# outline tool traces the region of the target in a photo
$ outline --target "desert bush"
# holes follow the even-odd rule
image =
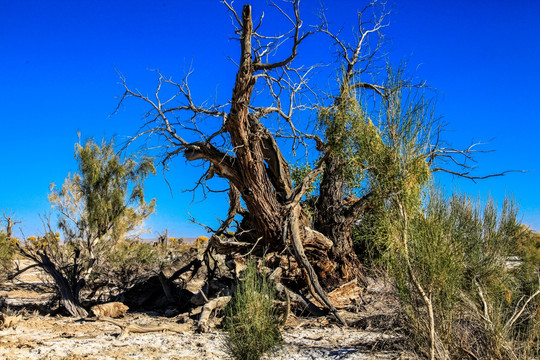
[[[18,240],[13,238],[9,238],[4,232],[0,232],[0,282],[5,280],[6,276],[13,267],[13,263],[14,257],[16,253],[16,243]]]
[[[272,301],[276,298],[275,289],[266,277],[258,273],[256,262],[252,259],[248,261],[247,268],[242,274],[243,279],[236,284],[233,296],[225,311],[225,317],[223,326],[225,333],[224,344],[227,354],[234,359],[251,360],[261,359],[264,355],[275,351],[280,347],[282,340],[280,329],[281,320]]]
[[[192,246],[193,247],[199,250],[205,250],[207,246],[209,239],[208,237],[204,236],[198,236],[196,240],[194,242]]]
[[[178,238],[172,237],[171,236],[168,240],[168,244],[167,245],[172,247],[180,249],[186,245],[183,237]]]
[[[144,182],[148,175],[156,173],[152,159],[117,153],[112,140],[108,142],[104,140],[99,144],[90,139],[83,144],[76,144],[75,155],[78,165],[78,172],[67,176],[61,188],[51,184],[50,202],[58,217],[58,228],[62,235],[63,242],[49,218],[44,219],[45,235],[28,240],[26,244],[18,248],[22,256],[34,261],[53,278],[61,296],[62,304],[72,316],[86,317],[87,311],[82,307],[81,290],[94,288],[100,278],[99,269],[104,267],[103,261],[119,242],[136,238],[141,234],[144,221],[154,210],[154,199],[147,203],[144,199]]]
[[[523,225],[520,228],[520,233],[517,242],[516,256],[514,259],[518,263],[510,264],[515,266],[516,272],[527,291],[532,291],[537,287],[538,281],[538,274],[540,274],[540,233],[534,231]]]
[[[531,265],[532,260],[523,260],[509,267],[508,259],[519,255],[520,243],[524,244],[523,229],[517,219],[517,208],[512,201],[505,200],[500,211],[491,199],[484,204],[461,195],[447,197],[439,192],[433,191],[426,195],[424,208],[416,214],[409,214],[408,221],[396,225],[395,232],[396,236],[387,253],[391,271],[395,279],[405,310],[411,321],[418,346],[433,358],[460,358],[469,357],[497,359],[538,357],[539,321],[538,313],[538,269]],[[521,245],[522,249],[532,245],[530,240],[527,246]],[[536,278],[535,285],[531,280],[532,276]]]
[[[116,286],[121,290],[125,290],[132,286],[139,281],[143,281],[147,278],[149,274],[155,273],[159,267],[163,257],[164,248],[160,246],[154,246],[148,243],[134,241],[122,240],[116,244],[108,251],[104,255],[104,260],[97,272],[103,278],[107,280],[108,284]]]

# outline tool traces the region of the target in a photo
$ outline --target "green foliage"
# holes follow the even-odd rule
[[[393,219],[391,214],[384,201],[380,199],[375,199],[371,204],[370,211],[363,213],[356,225],[352,227],[352,237],[355,251],[358,256],[361,263],[367,265],[376,267],[380,266],[385,267],[383,256],[388,249],[391,225]]]
[[[526,290],[531,291],[535,288],[538,282],[538,276],[540,276],[540,233],[532,230],[524,226],[521,226],[519,235],[518,235],[517,240],[516,255],[521,263],[516,269],[521,279]]]
[[[403,66],[395,70],[388,66],[385,87],[384,100],[380,100],[368,114],[367,109],[371,107],[361,102],[361,97],[354,94],[352,90],[344,90],[342,96],[336,104],[328,108],[322,108],[319,112],[319,122],[325,133],[325,138],[331,154],[342,160],[336,175],[344,179],[346,195],[363,194],[371,192],[381,195],[379,200],[386,200],[391,192],[405,193],[406,198],[419,197],[422,185],[427,183],[431,176],[428,160],[430,153],[429,145],[431,138],[437,131],[440,125],[439,120],[434,118],[432,105],[424,96],[422,90],[412,86],[405,80]]]
[[[340,159],[342,172],[337,172],[348,188],[346,193],[371,194],[369,211],[362,213],[352,230],[355,248],[361,259],[388,266],[394,278],[406,311],[410,318],[422,345],[430,344],[430,329],[433,324],[436,331],[434,352],[443,357],[446,351],[459,358],[468,352],[463,352],[464,341],[478,341],[465,350],[474,352],[478,358],[501,358],[509,354],[524,354],[524,343],[538,339],[539,320],[532,315],[539,299],[532,301],[520,316],[520,321],[511,318],[519,311],[525,300],[539,288],[534,236],[523,231],[517,220],[517,210],[512,202],[506,200],[499,212],[492,199],[483,205],[463,196],[446,197],[435,191],[425,193],[431,179],[431,167],[437,156],[437,149],[431,147],[433,135],[440,133],[440,122],[434,118],[431,104],[421,91],[417,91],[403,80],[403,70],[392,71],[389,67],[383,102],[378,105],[378,117],[374,123],[364,112],[366,107],[355,100],[346,98],[332,108],[321,111],[320,115],[332,153]],[[522,260],[519,266],[510,270],[507,265],[508,257],[518,255]],[[434,320],[429,315],[430,307],[434,313]]]
[[[78,172],[67,177],[62,187],[58,188],[52,183],[49,201],[58,214],[58,224],[64,243],[60,242],[60,233],[55,232],[47,218],[45,236],[29,238],[22,252],[27,257],[37,262],[48,263],[42,267],[57,279],[62,293],[72,302],[78,303],[80,290],[84,287],[116,282],[111,276],[133,276],[136,267],[135,262],[141,261],[141,267],[153,257],[145,247],[132,248],[124,242],[138,237],[144,220],[151,214],[154,208],[154,199],[149,203],[144,202],[143,184],[146,177],[155,171],[152,160],[144,157],[139,159],[132,155],[123,157],[115,151],[113,142],[102,141],[99,146],[91,138],[84,145],[76,144],[75,154],[78,164]]]
[[[408,314],[421,329],[423,325],[421,317],[425,315],[424,307],[420,301],[420,296],[407,270],[410,263],[412,272],[421,286],[435,305],[436,316],[438,320],[439,328],[448,326],[448,322],[452,321],[454,313],[452,307],[459,297],[461,288],[465,281],[464,274],[465,257],[463,244],[454,240],[453,233],[455,224],[451,215],[452,209],[448,207],[441,195],[434,192],[430,194],[425,208],[421,212],[411,215],[408,229],[403,229],[398,221],[394,226],[394,241],[389,244],[386,258],[389,262],[390,269]],[[397,235],[403,231],[408,231],[408,244],[403,243],[403,237]]]
[[[365,156],[370,155],[376,156],[382,145],[376,128],[371,121],[366,116],[361,106],[355,98],[352,97],[344,99],[330,108],[321,108],[318,115],[320,126],[324,128],[326,141],[329,151],[334,158],[338,160],[339,166],[333,170],[333,176],[343,180],[344,188],[344,193],[348,195],[353,195],[357,189],[364,185],[365,175],[365,171],[369,163],[369,159]]]
[[[224,345],[228,355],[237,360],[259,360],[265,355],[278,349],[282,341],[280,329],[280,318],[273,303],[276,296],[274,288],[267,278],[258,273],[256,262],[250,258],[247,268],[243,273],[243,280],[236,285],[233,296],[225,311],[225,317],[223,325],[225,333]]]
[[[428,332],[425,304],[414,281],[418,282],[433,304],[436,330],[441,342],[454,358],[466,356],[464,350],[472,352],[479,358],[505,358],[509,356],[524,356],[531,349],[524,344],[532,336],[538,340],[539,319],[535,317],[534,309],[538,309],[538,301],[532,303],[516,322],[511,320],[526,300],[539,286],[537,279],[535,287],[528,286],[521,275],[528,263],[524,261],[515,267],[509,267],[507,263],[509,258],[519,253],[516,243],[525,242],[530,245],[535,242],[523,239],[522,227],[517,220],[517,209],[511,201],[505,201],[499,211],[492,200],[482,204],[465,196],[455,195],[449,198],[436,191],[430,191],[425,199],[425,205],[419,212],[410,214],[408,225],[405,229],[398,222],[395,226],[394,242],[389,245],[386,256],[406,311],[411,319],[421,343],[427,344]],[[397,235],[402,231],[407,231],[407,244],[403,243],[404,237]]]
[[[347,132],[355,153],[348,152],[347,163],[351,154],[356,166],[349,171],[361,171],[362,175],[357,175],[355,179],[348,176],[344,179],[353,186],[353,191],[362,195],[367,193],[371,194],[369,211],[363,213],[352,230],[355,248],[359,257],[365,261],[380,264],[383,255],[388,249],[395,221],[400,218],[398,204],[409,212],[418,212],[422,205],[422,191],[431,181],[430,155],[432,150],[429,146],[432,136],[438,131],[440,124],[438,119],[434,118],[432,105],[425,97],[421,90],[409,86],[404,79],[403,69],[394,70],[389,67],[385,85],[387,101],[383,101],[375,112],[377,127],[367,115],[354,117],[358,123]],[[354,112],[363,112],[356,100],[349,100],[346,106]],[[337,141],[336,146],[344,143]]]
[[[13,238],[10,239],[5,232],[0,232],[0,280],[2,280],[2,277],[6,275],[12,267],[15,254],[16,254],[16,243],[14,243],[19,241]]]
[[[65,181],[61,189],[56,189],[52,183],[49,198],[52,205],[60,212],[59,225],[68,240],[85,240],[90,242],[107,239],[120,240],[129,232],[135,230],[154,210],[154,199],[147,205],[144,200],[143,183],[148,174],[155,174],[155,168],[150,158],[143,158],[139,160],[133,156],[122,159],[119,154],[115,151],[113,142],[107,143],[103,140],[100,146],[90,139],[84,145],[76,144],[75,155],[78,162],[79,173],[69,176]]]

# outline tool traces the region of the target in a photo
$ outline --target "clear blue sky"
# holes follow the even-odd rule
[[[191,81],[195,96],[203,101],[217,95],[222,100],[230,95],[235,75],[234,67],[226,57],[238,58],[238,45],[228,37],[232,34],[231,22],[224,6],[216,0],[184,1],[122,1],[100,0],[56,1],[0,0],[0,169],[0,209],[11,210],[21,220],[26,236],[41,232],[39,215],[51,210],[47,198],[49,183],[60,184],[69,172],[77,169],[72,154],[79,130],[83,137],[128,136],[136,133],[144,109],[135,102],[126,103],[117,115],[110,117],[122,93],[115,67],[125,75],[129,83],[143,92],[153,92],[154,75],[146,69],[158,69],[179,80],[192,63],[195,73]],[[439,179],[448,189],[457,188],[476,196],[490,194],[500,201],[507,194],[512,194],[520,204],[524,222],[540,230],[540,68],[540,1],[463,1],[395,0],[387,34],[391,59],[395,61],[406,58],[419,77],[438,90],[437,112],[449,123],[447,139],[457,146],[464,146],[473,141],[492,141],[488,147],[497,151],[479,156],[478,175],[513,169],[533,170],[525,174],[512,174],[475,183],[443,176]],[[162,176],[148,180],[147,197],[157,197],[157,211],[147,223],[154,233],[167,228],[173,236],[195,236],[204,232],[201,228],[188,222],[188,212],[204,223],[215,225],[216,218],[225,216],[226,204],[215,200],[191,203],[192,196],[181,192],[199,177],[198,169],[187,166],[180,157],[173,165],[167,177],[172,187],[173,198]],[[328,19],[346,32],[352,28],[356,9],[365,6],[363,1],[337,1],[327,1]],[[317,40],[309,40],[299,53],[315,58],[327,52]],[[314,21],[319,2],[303,0],[302,9],[306,25]],[[259,14],[266,1],[252,1],[254,14]],[[238,1],[234,6],[240,8],[244,1]]]

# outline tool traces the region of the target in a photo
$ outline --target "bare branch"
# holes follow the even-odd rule
[[[236,21],[238,26],[242,27],[242,22],[239,17],[237,13],[233,7],[232,8],[233,1],[230,2],[230,5],[226,0],[222,0],[222,2],[228,9],[229,10]]]
[[[443,172],[451,174],[460,177],[469,179],[473,181],[473,182],[477,182],[474,180],[481,180],[493,177],[498,177],[503,176],[509,173],[523,173],[529,171],[527,170],[508,170],[498,173],[481,176],[476,176],[470,175],[470,172],[465,172],[453,171],[448,169],[440,168],[434,168],[433,167],[432,172]]]
[[[362,88],[369,89],[374,91],[382,97],[385,97],[385,89],[384,87],[379,85],[362,82],[357,82],[349,86],[349,90],[353,90],[358,88]]]
[[[240,194],[237,188],[231,185],[229,192],[229,207],[227,215],[227,219],[223,222],[215,233],[216,236],[218,236],[225,232],[229,227],[233,221],[236,215],[243,212],[240,201]]]
[[[512,316],[504,326],[503,331],[506,332],[510,331],[511,328],[517,320],[522,315],[525,310],[527,306],[534,298],[540,294],[540,287],[537,291],[530,296],[528,298],[520,309],[516,308],[513,315]]]
[[[325,157],[323,157],[315,168],[309,172],[295,188],[292,196],[288,199],[287,204],[288,207],[293,207],[299,204],[299,203],[302,198],[306,194],[310,187],[317,177],[323,173],[323,169]]]
[[[292,46],[290,55],[284,60],[272,63],[263,63],[257,62],[253,64],[255,71],[264,70],[269,70],[277,68],[282,67],[292,62],[297,55],[297,51],[298,47],[302,42],[306,38],[314,32],[312,31],[308,31],[302,35],[300,35],[300,30],[302,26],[302,21],[300,20],[299,7],[299,0],[292,1],[295,18],[294,20],[284,11],[278,6],[272,3],[294,26],[293,44]]]
[[[39,263],[35,263],[30,265],[29,265],[24,268],[19,270],[15,273],[8,276],[8,280],[12,280],[18,276],[31,269],[35,267],[41,266],[40,265]]]
[[[350,86],[354,76],[365,72],[381,46],[382,38],[381,30],[390,24],[384,22],[390,13],[390,11],[384,11],[384,4],[380,4],[383,10],[379,13],[374,12],[369,20],[364,20],[364,16],[368,14],[368,10],[373,10],[376,6],[375,2],[366,6],[363,10],[358,12],[358,27],[357,25],[358,36],[356,43],[352,45],[345,42],[339,37],[339,32],[333,33],[329,28],[329,24],[323,13],[321,16],[322,26],[320,31],[331,38],[339,49],[339,57],[345,61],[346,68],[344,76],[342,80],[341,93],[340,97],[343,96],[345,91],[350,91],[358,87],[367,88],[377,91],[382,96],[381,88],[372,85],[360,82],[354,86]],[[368,40],[371,35],[378,35],[378,40],[375,49],[369,49]],[[354,70],[361,61],[367,63],[362,70]]]

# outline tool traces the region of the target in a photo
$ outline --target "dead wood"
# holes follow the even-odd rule
[[[170,282],[174,281],[180,277],[183,274],[189,271],[191,271],[190,275],[185,279],[184,284],[187,284],[195,276],[202,265],[202,263],[201,259],[197,258],[196,258],[189,262],[188,264],[177,270],[171,275],[167,278]],[[167,270],[166,268],[163,272],[166,277],[167,275]]]
[[[298,221],[299,217],[300,207],[296,204],[291,210],[288,219],[288,223],[290,227],[291,242],[294,250],[295,257],[305,270],[307,275],[306,278],[309,285],[310,291],[314,297],[320,300],[323,304],[327,306],[332,313],[339,322],[346,326],[348,325],[343,318],[338,314],[337,310],[328,298],[326,293],[320,285],[317,275],[306,256],[304,250],[302,243],[301,244],[300,227]]]
[[[174,301],[174,297],[172,293],[171,284],[170,280],[164,275],[163,271],[160,271],[158,275],[159,280],[166,298],[169,303],[173,303]]]
[[[242,255],[236,254],[235,255],[229,256],[228,256],[225,264],[233,273],[235,277],[235,278],[239,278],[241,272],[247,268],[246,259],[246,257]]]
[[[283,272],[283,270],[281,267],[277,267],[272,271],[268,277],[269,280],[273,282],[279,282],[280,279]],[[266,268],[269,273],[270,271],[270,269]]]
[[[362,290],[359,285],[356,278],[349,282],[342,285],[331,292],[328,295],[329,300],[333,303],[336,308],[341,309],[347,308],[349,305],[355,301],[359,301],[363,302],[362,295]]]
[[[198,323],[197,328],[200,332],[207,332],[209,329],[209,324],[208,324],[211,313],[216,309],[221,309],[225,307],[231,300],[231,296],[225,296],[217,298],[210,301],[203,306],[201,312]]]
[[[318,299],[341,323],[345,324],[323,288],[332,289],[343,282],[351,280],[361,268],[358,260],[342,261],[344,254],[355,259],[350,237],[346,237],[348,247],[335,245],[342,239],[315,227],[318,231],[307,228],[309,224],[301,212],[299,203],[315,179],[323,173],[323,160],[294,187],[288,163],[276,141],[277,135],[264,125],[265,116],[276,114],[286,121],[295,140],[308,139],[316,140],[318,150],[326,156],[325,144],[316,135],[300,134],[292,122],[293,111],[302,109],[303,105],[297,107],[296,97],[305,87],[303,71],[291,67],[299,45],[312,31],[303,31],[297,1],[292,1],[294,20],[282,12],[292,23],[290,38],[292,42],[291,54],[279,61],[266,63],[260,52],[259,36],[253,26],[251,8],[248,4],[243,7],[241,16],[237,16],[240,51],[237,71],[231,98],[226,106],[197,106],[192,99],[186,77],[182,83],[175,83],[160,76],[156,100],[162,83],[177,87],[185,99],[185,103],[170,109],[166,102],[156,101],[129,88],[122,76],[125,93],[122,99],[133,97],[144,101],[156,111],[154,119],[148,119],[147,126],[135,138],[157,132],[171,143],[162,160],[164,165],[181,153],[187,161],[201,161],[208,169],[198,182],[197,188],[216,175],[228,181],[230,205],[227,218],[211,238],[205,259],[208,271],[208,287],[215,268],[209,266],[212,253],[232,255],[252,253],[259,256],[268,252],[281,252],[291,245],[280,240],[291,235],[297,267],[295,274],[289,273],[291,283],[296,282],[295,290],[303,285],[302,272],[314,298]],[[195,124],[199,117],[214,117],[222,126],[209,137],[190,125],[172,120],[181,112],[192,113],[191,121]],[[273,103],[270,107],[252,107],[257,82],[267,83]],[[235,220],[238,214],[243,215],[234,238],[248,241],[225,241],[220,236]],[[281,96],[289,92],[289,110],[282,107]],[[184,135],[194,132],[202,137],[197,141]],[[240,261],[234,261],[233,267],[237,276],[241,266]],[[222,135],[226,139],[223,145],[215,140]],[[357,61],[355,57],[347,62],[353,68]],[[275,78],[273,71],[284,74]],[[326,207],[326,211],[334,211],[333,207]],[[299,83],[294,85],[297,74]],[[214,297],[208,290],[207,295]]]
[[[248,242],[230,241],[225,241],[218,236],[212,235],[209,241],[209,248],[215,250],[217,254],[230,254],[240,252],[244,252],[241,250],[247,250],[251,249],[254,245]]]
[[[181,333],[188,331],[192,328],[190,324],[178,324],[174,325],[166,324],[151,326],[145,325],[145,326],[134,324],[124,324],[111,318],[105,317],[100,317],[95,320],[98,321],[102,321],[110,323],[119,327],[123,330],[117,339],[123,339],[127,337],[131,333],[146,333],[151,332],[170,331],[174,332]]]
[[[290,304],[296,308],[302,311],[306,311],[315,316],[326,316],[328,313],[322,310],[316,305],[304,296],[296,293],[286,287],[280,283],[276,283],[276,290],[281,293],[285,292],[287,297],[288,296]]]

